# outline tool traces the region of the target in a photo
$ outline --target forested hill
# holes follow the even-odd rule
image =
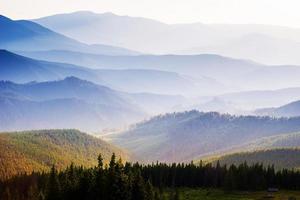
[[[237,165],[247,162],[249,164],[262,163],[265,165],[263,166],[272,165],[277,169],[290,168],[288,169],[296,168],[300,168],[300,149],[298,148],[283,148],[281,149],[272,149],[253,151],[245,152],[241,152],[229,154],[224,155],[219,157],[211,158],[210,162],[216,164],[217,160],[219,160],[220,164],[223,165],[225,164],[230,165],[232,164]]]
[[[195,111],[188,111],[190,112],[173,113],[155,117],[149,120],[136,125],[129,130],[121,134],[113,140],[116,144],[128,149],[142,159],[146,161],[174,161],[178,162],[191,160],[210,153],[224,151],[238,145],[245,143],[264,137],[300,131],[300,118],[279,118],[248,116],[237,116],[215,113],[206,113]]]
[[[82,165],[88,167],[97,165],[97,156],[101,153],[106,163],[112,154],[114,152],[123,159],[126,160],[130,157],[125,152],[99,139],[76,130],[41,130],[39,131],[0,133],[0,179],[9,177],[18,173],[23,173],[25,172],[30,173],[33,171],[49,170],[53,164],[59,169],[65,168],[73,162],[76,165]]]

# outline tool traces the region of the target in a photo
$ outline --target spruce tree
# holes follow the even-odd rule
[[[57,170],[56,171],[54,164],[51,169],[47,186],[47,191],[46,200],[60,200],[61,198],[61,191],[60,184],[58,179]]]

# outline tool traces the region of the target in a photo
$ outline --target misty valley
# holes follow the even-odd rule
[[[191,200],[202,199],[213,200],[268,199],[295,200],[300,198],[300,33],[299,29],[273,25],[233,24],[207,24],[197,23],[169,24],[148,18],[87,11],[78,11],[31,19],[14,19],[0,14],[0,200],[7,200]]]

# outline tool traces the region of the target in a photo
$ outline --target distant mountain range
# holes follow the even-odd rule
[[[99,80],[97,76],[93,73],[87,69],[81,68],[73,65],[61,63],[54,63],[27,58],[10,52],[5,50],[0,50],[0,80],[7,80],[22,83],[33,81],[41,81],[56,80],[64,78],[67,76],[77,76],[84,79],[95,81]]]
[[[300,130],[300,118],[289,118],[291,119],[282,118],[276,119],[268,117],[242,116],[223,115],[216,113],[204,113],[196,111],[188,111],[190,112],[175,113],[158,116],[134,126],[130,129],[112,138],[113,142],[129,150],[141,159],[145,161],[165,161],[169,162],[174,161],[178,162],[191,160],[195,158],[216,152],[225,151],[239,145],[262,137],[278,135],[284,133],[294,132]]]
[[[103,86],[97,85],[87,81],[84,81],[74,77],[69,77],[64,80],[38,83],[34,82],[26,84],[17,84],[4,81],[0,82],[0,99],[1,115],[0,130],[25,130],[49,128],[77,128],[83,130],[95,131],[103,128],[116,127],[128,124],[147,116],[138,105],[131,103],[129,99],[122,93]]]
[[[217,91],[221,91],[224,86],[216,81],[208,78],[199,79],[195,79],[172,72],[156,70],[132,69],[113,70],[103,69],[96,70],[69,64],[44,61],[32,59],[15,54],[5,50],[0,50],[0,79],[14,81],[12,82],[24,83],[32,81],[45,81],[62,79],[68,76],[75,76],[79,78],[87,80],[119,90],[136,93],[152,93],[173,95],[184,94],[192,94],[196,92],[203,94],[211,94]],[[211,86],[210,90],[206,89],[199,91],[199,88],[204,88],[208,86]]]
[[[0,29],[2,30],[0,34],[0,49],[3,49],[19,51],[26,51],[49,50],[59,49],[64,50],[71,50],[75,49],[82,52],[102,54],[111,55],[136,55],[137,52],[132,51],[122,48],[99,44],[89,45],[82,43],[46,28],[38,24],[31,21],[23,20],[19,20],[15,21],[8,18],[4,16],[0,15]]]
[[[256,114],[260,114],[260,115],[264,113],[264,109],[267,108],[265,111],[269,111],[269,108],[276,108],[294,101],[298,101],[300,98],[300,87],[290,87],[292,88],[287,88],[275,90],[258,90],[229,93],[212,97],[199,97],[194,99],[193,102],[195,103],[191,108],[197,108],[210,111],[216,111],[221,112],[222,110],[230,113],[243,114],[241,113]],[[258,109],[256,113],[252,111]]]
[[[259,62],[270,64],[300,64],[300,60],[297,53],[300,49],[300,32],[298,29],[276,26],[245,24],[247,25],[211,24],[194,23],[190,24],[167,24],[153,20],[144,18],[116,15],[112,13],[105,13],[99,14],[86,11],[72,13],[55,15],[33,20],[38,23],[53,30],[86,43],[91,44],[97,43],[123,47],[136,50],[144,53],[159,54],[203,54],[201,53],[218,54],[238,58],[250,59]]]
[[[79,52],[67,51],[37,51],[33,52],[16,52],[32,58],[46,60],[54,62],[66,62],[74,64],[79,64],[85,66],[90,66],[94,68],[115,69],[143,69],[160,70],[174,72],[194,78],[195,80],[199,82],[199,87],[203,85],[202,90],[206,90],[208,84],[211,86],[210,90],[220,94],[220,90],[224,93],[232,91],[253,90],[270,90],[300,86],[299,76],[300,74],[300,67],[298,66],[287,65],[277,66],[278,65],[270,66],[264,65],[246,60],[234,59],[217,55],[210,54],[192,55],[149,55],[127,56],[110,56],[90,54],[83,54]]]
[[[92,167],[97,165],[97,158],[100,153],[104,159],[104,163],[108,163],[112,154],[115,153],[118,157],[121,156],[123,160],[129,160],[130,158],[129,154],[122,150],[102,140],[82,132],[75,130],[36,130],[38,131],[0,133],[0,149],[1,153],[0,158],[0,180],[2,180],[21,173],[30,173],[34,171],[49,171],[53,164],[59,169],[64,169],[72,163],[76,165],[80,165],[86,167]]]
[[[79,63],[85,66],[94,66],[95,68],[116,69],[152,69],[176,72],[185,75],[197,77],[207,76],[208,77],[217,78],[221,80],[231,77],[239,76],[239,75],[247,73],[263,68],[264,66],[245,60],[241,60],[229,58],[217,55],[208,54],[198,55],[149,55],[127,56],[111,56],[87,54],[83,54],[78,52],[68,51],[41,51],[37,52],[19,52],[24,55],[38,59],[60,62],[64,61],[75,64],[75,63]],[[228,71],[224,74],[225,69]]]
[[[111,89],[105,86],[99,85],[74,77],[68,77],[62,80],[42,82],[31,82],[23,84],[18,84],[8,81],[0,81],[0,107],[2,108],[0,112],[0,130],[14,130],[52,128],[77,128],[83,130],[94,131],[98,131],[104,128],[114,128],[124,126],[134,122],[142,120],[150,114],[156,114],[174,110],[178,106],[187,103],[187,100],[181,96],[163,95],[147,93],[127,93]]]
[[[299,101],[292,102],[288,104],[279,107],[273,108],[267,108],[259,109],[255,111],[255,114],[261,115],[265,115],[277,117],[291,117],[300,116],[300,101],[298,100]]]

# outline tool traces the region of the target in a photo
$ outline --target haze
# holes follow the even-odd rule
[[[300,27],[300,14],[298,10],[300,2],[296,0],[288,0],[284,1],[276,0],[201,0],[188,0],[184,1],[178,0],[129,0],[125,1],[119,0],[78,0],[74,1],[64,0],[0,0],[0,14],[9,16],[15,19],[24,19],[35,18],[60,13],[72,12],[80,10],[88,10],[96,12],[112,12],[121,15],[126,15],[150,18],[169,23],[192,23],[196,22],[209,23],[252,24],[268,24],[295,27]]]

